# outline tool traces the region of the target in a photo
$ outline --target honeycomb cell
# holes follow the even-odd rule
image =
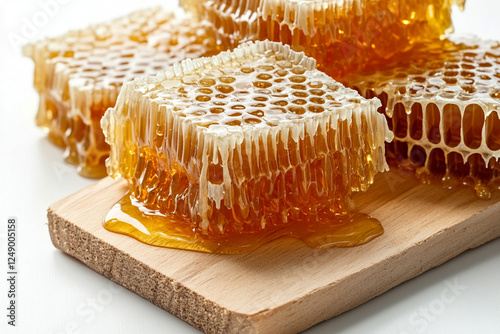
[[[500,94],[496,94],[500,88],[500,82],[490,79],[494,73],[500,73],[500,64],[497,60],[500,55],[500,43],[496,42],[462,38],[427,44],[418,48],[406,59],[393,59],[386,69],[365,71],[346,77],[344,81],[348,86],[356,87],[365,97],[379,97],[387,108],[383,110],[389,119],[389,126],[396,136],[396,141],[387,152],[390,163],[400,166],[411,164],[417,175],[425,182],[431,179],[441,182],[447,187],[459,184],[464,184],[475,188],[477,195],[482,198],[489,198],[492,191],[500,186],[500,173],[498,161],[500,157],[500,125],[498,111],[500,107]],[[409,150],[425,151],[425,164],[407,161],[396,142],[407,142]],[[409,129],[410,135],[405,137],[403,109],[409,112]],[[421,86],[422,94],[413,94],[412,89],[417,85]],[[402,76],[401,73],[419,73],[418,76]]]
[[[497,111],[491,113],[486,119],[486,141],[488,148],[492,150],[492,151],[496,151],[500,150],[500,115]]]
[[[66,161],[76,165],[80,174],[89,177],[101,177],[107,175],[104,163],[109,154],[109,145],[105,142],[99,122],[106,109],[113,106],[124,82],[145,74],[153,75],[163,68],[187,57],[197,57],[214,54],[216,50],[215,40],[205,26],[186,19],[176,19],[173,15],[158,8],[154,8],[133,13],[125,17],[77,31],[73,31],[59,37],[43,40],[27,46],[24,50],[25,54],[33,59],[35,63],[34,85],[40,96],[40,102],[36,121],[38,125],[47,129],[49,138],[56,144],[64,148]]]
[[[409,129],[411,138],[418,140],[422,138],[423,130],[423,118],[422,107],[420,103],[414,103],[411,108],[411,111],[409,115]]]
[[[357,69],[383,65],[390,57],[410,51],[414,45],[438,39],[452,30],[451,9],[454,4],[463,9],[465,0],[315,0],[200,0],[180,0],[181,6],[210,23],[221,45],[233,47],[244,41],[268,39],[290,45],[295,50],[304,52],[318,61],[319,69],[336,78],[340,78],[345,74]]]
[[[462,136],[460,132],[461,128],[462,119],[459,107],[454,104],[446,104],[443,108],[443,119],[442,124],[443,128],[444,140],[445,144],[450,147],[456,147],[460,143]],[[475,124],[471,124],[467,122],[464,117],[464,124],[470,124],[471,131],[473,131]]]
[[[223,253],[237,253],[246,252],[271,239],[286,235],[300,238],[313,247],[350,246],[366,242],[381,233],[380,225],[373,219],[353,211],[350,195],[354,191],[365,191],[371,183],[376,173],[387,169],[384,154],[384,142],[393,139],[383,115],[377,112],[381,102],[375,99],[367,100],[315,69],[315,60],[278,43],[266,41],[247,44],[214,57],[183,61],[165,69],[153,77],[144,77],[125,84],[115,107],[108,110],[102,120],[102,127],[112,150],[107,165],[111,177],[121,176],[130,182],[130,193],[109,213],[105,228],[133,236],[145,242],[157,245]],[[212,100],[196,101],[200,89],[206,86],[207,77],[219,82],[224,74],[227,94],[219,101],[227,103],[224,108],[214,105],[215,88],[211,94]],[[304,92],[312,86],[333,98],[318,104],[304,99],[298,105],[296,94]],[[255,79],[278,75],[284,80],[265,89],[253,86]],[[290,69],[286,75],[276,74],[276,67],[285,61]],[[142,222],[148,233],[129,226],[138,221]],[[187,76],[197,77],[191,84],[183,84],[182,79]],[[294,82],[297,72],[305,78],[300,85]],[[123,221],[124,216],[131,217],[128,223]],[[248,93],[242,95],[237,92],[242,89]]]
[[[464,127],[465,131],[463,133],[464,142],[466,146],[472,149],[478,149],[481,145],[482,140],[483,126],[485,121],[485,117],[484,113],[482,109],[479,105],[475,104],[469,104],[465,109],[463,119],[463,124],[470,125]],[[459,138],[459,134],[457,137]]]
[[[407,136],[408,118],[405,107],[400,103],[399,103],[395,105],[393,117],[393,125],[394,133],[395,137],[400,138],[404,138]]]
[[[441,119],[440,110],[435,103],[428,103],[426,110],[426,117],[427,137],[428,141],[434,144],[439,144],[441,141],[440,124]]]

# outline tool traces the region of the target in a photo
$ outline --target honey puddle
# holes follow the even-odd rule
[[[321,249],[335,247],[349,247],[364,244],[383,234],[383,228],[378,220],[362,213],[339,214],[329,210],[324,210],[316,215],[311,215],[289,219],[289,224],[271,227],[259,231],[218,235],[201,235],[190,221],[182,216],[148,209],[129,192],[118,202],[112,207],[105,218],[104,227],[110,231],[127,235],[147,244],[164,247],[183,249],[220,254],[242,254],[250,252],[275,239],[288,237],[300,239],[309,247]]]

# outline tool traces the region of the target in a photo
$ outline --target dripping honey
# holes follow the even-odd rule
[[[498,90],[500,83],[500,44],[469,39],[457,42],[445,41],[429,45],[407,57],[404,61],[395,60],[391,70],[379,71],[373,70],[346,78],[347,84],[355,87],[367,97],[379,97],[383,104],[379,112],[386,113],[389,127],[394,133],[396,139],[388,145],[387,154],[388,163],[410,173],[415,173],[423,183],[436,182],[447,188],[463,185],[473,188],[479,198],[489,199],[493,190],[500,188],[500,123],[499,119],[500,97]]]
[[[240,253],[249,251],[272,239],[287,236],[299,238],[312,247],[352,246],[367,242],[382,233],[381,225],[374,219],[353,211],[350,196],[353,191],[364,191],[372,182],[375,174],[386,169],[383,151],[384,141],[392,137],[382,115],[377,113],[378,101],[368,101],[315,69],[315,61],[275,43],[259,42],[241,47],[236,51],[193,63],[184,62],[173,72],[160,73],[156,78],[126,84],[115,108],[108,110],[102,122],[112,152],[108,165],[111,175],[121,175],[129,181],[131,190],[109,213],[105,227],[113,231],[133,236],[144,242],[164,246],[222,253]],[[231,63],[220,61],[233,56]]]

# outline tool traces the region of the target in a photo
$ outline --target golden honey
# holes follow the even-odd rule
[[[100,124],[100,120],[106,110],[114,105],[123,83],[143,74],[155,74],[160,70],[187,57],[197,57],[214,54],[216,49],[215,41],[203,26],[190,20],[175,19],[174,15],[157,8],[136,12],[111,22],[92,26],[86,29],[70,32],[60,37],[43,40],[25,48],[25,53],[35,61],[34,84],[40,96],[39,110],[36,119],[38,125],[47,129],[49,138],[56,144],[64,148],[66,161],[78,166],[78,171],[81,175],[89,177],[102,177],[106,175],[105,160],[109,155],[109,146],[105,141]]]
[[[382,101],[383,107],[379,110],[387,115],[389,126],[394,133],[395,139],[388,147],[387,156],[388,162],[403,171],[414,173],[424,182],[438,181],[448,188],[461,184],[473,187],[480,198],[489,199],[492,191],[500,187],[500,90],[500,43],[463,38],[455,41],[445,40],[439,43],[428,44],[404,58],[396,59],[383,70],[366,71],[345,78],[346,84],[357,89],[366,97],[370,98],[376,96]]]
[[[317,60],[318,68],[335,78],[339,78],[352,71],[381,65],[396,55],[410,50],[413,46],[437,39],[452,30],[451,9],[454,4],[463,9],[465,0],[299,0],[205,0],[201,1],[185,0],[180,3],[185,8],[211,23],[221,44],[234,47],[243,41],[268,39],[290,45],[297,51],[302,51]]]
[[[381,104],[377,99],[366,100],[353,90],[346,88],[315,68],[315,60],[278,43],[266,41],[247,44],[214,57],[182,61],[151,77],[142,77],[124,85],[115,107],[108,110],[102,120],[102,126],[112,152],[107,164],[111,177],[122,176],[130,183],[130,191],[109,213],[104,226],[110,230],[130,235],[146,243],[163,246],[221,253],[245,253],[270,240],[283,236],[299,237],[312,247],[352,246],[366,242],[383,233],[377,220],[352,210],[351,192],[365,191],[373,181],[374,174],[388,169],[384,156],[384,142],[393,138],[384,117],[376,111]]]

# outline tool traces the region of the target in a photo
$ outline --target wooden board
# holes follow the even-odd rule
[[[106,178],[53,204],[48,211],[50,235],[55,246],[78,259],[94,270],[207,333],[283,333],[298,332],[357,306],[471,248],[476,247],[500,236],[500,197],[498,193],[490,201],[478,200],[471,189],[444,190],[437,186],[418,185],[412,178],[404,178],[393,172],[379,175],[374,185],[365,193],[355,195],[355,201],[360,211],[370,214],[381,221],[385,229],[384,235],[365,245],[352,248],[320,250],[310,249],[296,239],[283,239],[274,241],[249,254],[241,255],[218,255],[148,246],[126,236],[109,232],[102,227],[103,218],[111,206],[121,198],[127,189],[124,181],[116,181]]]

